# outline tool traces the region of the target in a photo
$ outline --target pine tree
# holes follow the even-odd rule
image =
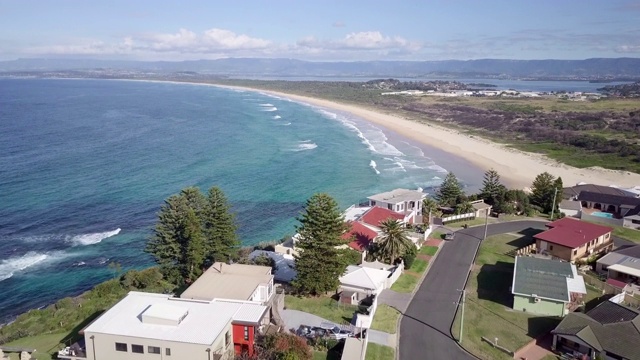
[[[480,191],[480,197],[487,203],[493,206],[496,205],[500,198],[506,190],[505,186],[501,184],[500,179],[500,175],[494,169],[490,169],[484,174],[483,185],[482,189]]]
[[[441,206],[449,206],[451,207],[456,205],[456,201],[463,193],[461,184],[453,173],[449,172],[446,176],[437,192],[436,191],[435,198]]]
[[[182,226],[184,223],[184,216],[186,207],[186,203],[180,195],[171,195],[165,202],[158,215],[158,221],[155,226],[153,233],[146,246],[146,252],[151,254],[160,266],[161,270],[167,279],[174,282],[180,282],[179,278],[183,272],[179,269],[182,258],[182,247],[180,241],[182,234]]]
[[[222,190],[217,187],[211,187],[208,193],[207,202],[207,206],[203,216],[204,222],[205,244],[205,260],[207,264],[211,264],[216,261],[224,261],[236,257],[240,243],[236,234],[237,228],[234,215],[230,210],[230,206]]]
[[[182,261],[183,266],[182,267],[183,277],[187,283],[191,283],[197,279],[202,273],[202,269],[204,261],[205,252],[204,251],[204,239],[200,221],[196,215],[195,210],[190,208],[187,211],[182,228],[183,235],[180,237],[187,242],[183,245],[183,253],[184,257]]]
[[[562,200],[563,196],[563,182],[561,177],[559,177],[554,181],[553,188],[553,189],[555,193],[552,199],[555,198],[555,203],[553,203],[554,213],[554,217],[559,216],[560,216],[559,205]]]
[[[336,290],[339,284],[339,277],[343,275],[347,265],[344,257],[340,256],[340,250],[335,247],[345,243],[341,236],[346,229],[342,215],[335,200],[326,194],[316,194],[306,201],[305,210],[298,219],[300,225],[296,228],[299,237],[296,247],[300,249],[299,254],[295,256],[295,264],[297,275],[292,284],[300,293],[317,295]]]
[[[557,180],[551,175],[547,171],[536,176],[532,184],[531,191],[532,191],[530,199],[531,203],[541,208],[543,212],[547,213],[551,212],[555,188],[554,182]]]
[[[402,257],[413,248],[416,247],[408,237],[405,229],[400,222],[391,218],[380,222],[381,233],[376,248],[376,253],[379,258],[390,263],[394,263],[398,258]]]

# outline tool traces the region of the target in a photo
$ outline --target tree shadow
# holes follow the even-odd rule
[[[500,304],[508,307],[512,307],[513,301],[511,292],[509,290],[512,285],[513,271],[513,264],[505,262],[499,261],[494,265],[492,264],[486,264],[481,267],[477,277],[478,286],[477,287],[477,295],[478,299],[486,300]]]

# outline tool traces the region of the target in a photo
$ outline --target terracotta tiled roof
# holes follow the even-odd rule
[[[534,236],[535,238],[571,248],[577,248],[613,230],[612,228],[605,226],[593,224],[570,218],[563,218],[545,225],[550,229]]]
[[[353,239],[348,245],[352,248],[356,250],[361,252],[365,250],[377,235],[377,232],[358,222],[351,222],[347,225],[349,226],[349,231],[341,236],[344,239]]]
[[[380,226],[380,223],[390,218],[400,221],[404,220],[404,215],[381,207],[377,206],[373,207],[362,216],[361,220],[367,224],[375,226]]]

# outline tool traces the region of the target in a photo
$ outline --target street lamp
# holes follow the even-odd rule
[[[456,305],[461,306],[461,316],[460,327],[459,338],[458,343],[462,343],[463,336],[464,320],[464,312],[466,295],[466,291],[465,289],[459,290],[459,289],[457,290],[462,292],[461,301],[459,302],[455,302]]]

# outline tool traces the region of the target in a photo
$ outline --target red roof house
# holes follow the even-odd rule
[[[378,235],[377,232],[358,222],[348,222],[349,231],[342,235],[343,239],[347,240],[351,239],[352,241],[347,245],[355,250],[362,252],[367,249],[369,245],[374,239]]]
[[[375,206],[369,210],[361,217],[361,221],[367,224],[378,227],[380,226],[380,223],[390,218],[400,221],[404,221],[404,215],[381,207]]]
[[[546,225],[550,229],[533,236],[536,240],[536,248],[538,253],[545,253],[568,261],[572,261],[590,256],[598,253],[612,251],[613,243],[611,236],[612,228],[606,226],[589,223],[567,217],[557,220]]]

